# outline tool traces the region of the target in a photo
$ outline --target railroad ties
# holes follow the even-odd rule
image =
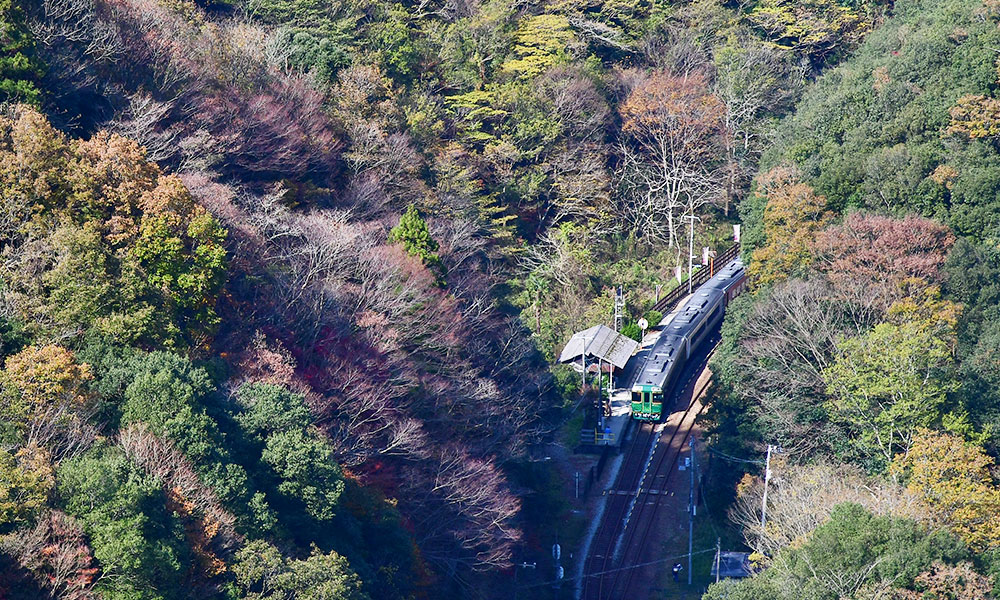
[[[604,491],[604,495],[634,496],[642,494],[650,494],[652,495],[667,494],[667,490],[648,489],[632,490],[618,490],[610,489]]]
[[[682,408],[669,416],[666,422],[657,426],[647,423],[641,425],[626,452],[623,467],[614,485],[604,491],[608,504],[586,563],[586,573],[594,573],[583,578],[582,600],[616,600],[642,595],[643,577],[635,578],[637,566],[649,560],[646,554],[650,535],[658,519],[658,508],[661,500],[672,496],[666,485],[677,466],[696,418],[704,409],[700,401],[710,382],[710,373],[707,368],[708,356],[704,356],[700,366],[685,383],[681,396]]]

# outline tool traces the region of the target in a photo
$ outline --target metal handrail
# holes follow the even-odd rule
[[[677,302],[687,295],[687,291],[686,287],[683,283],[654,304],[653,310],[662,313],[668,312],[668,309],[673,309]],[[720,265],[725,265],[739,254],[739,244],[735,243],[715,259]],[[708,281],[712,277],[708,269],[702,268],[693,274],[691,278],[692,286],[699,286]]]

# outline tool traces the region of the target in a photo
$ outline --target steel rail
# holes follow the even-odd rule
[[[703,367],[693,377],[690,385],[691,399],[683,415],[676,425],[666,446],[656,463],[651,481],[655,481],[658,475],[664,475],[663,488],[669,483],[698,416],[704,410],[703,405],[692,415],[692,410],[711,383],[710,376],[699,386],[698,381],[715,349],[704,358]],[[637,558],[641,559],[641,553],[645,549],[647,540],[657,513],[663,494],[652,494],[654,499],[652,504],[647,504],[644,499],[650,496],[648,487],[645,491],[639,490],[639,498],[643,499],[639,513],[633,522],[634,526],[625,532],[627,541],[622,552],[623,559],[627,559],[636,531],[640,531],[638,544],[633,547]],[[629,598],[635,570],[631,569],[624,573],[625,578],[622,594],[617,597]],[[617,582],[611,587],[612,594],[617,586]],[[668,467],[665,471],[661,471],[665,463]],[[642,526],[644,516],[646,520],[646,526]],[[681,434],[680,440],[676,437]]]
[[[602,572],[607,571],[617,536],[618,524],[624,519],[629,503],[625,497],[615,494],[609,498],[603,518],[595,538],[594,550],[586,563],[588,572]],[[655,430],[653,423],[642,423],[630,445],[622,464],[622,469],[612,484],[611,489],[616,490],[623,486],[627,489],[632,489],[638,485],[646,465],[645,457]],[[587,578],[584,583],[583,598],[588,599],[594,590],[593,578]],[[601,589],[604,578],[602,574],[597,583],[597,599],[601,598]],[[597,558],[597,551],[603,549],[603,560]],[[591,568],[592,564],[598,568]]]

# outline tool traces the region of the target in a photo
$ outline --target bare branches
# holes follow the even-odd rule
[[[618,146],[621,157],[618,173],[624,191],[619,198],[619,217],[623,223],[623,229],[639,236],[666,242],[669,247],[680,247],[677,240],[683,214],[692,214],[703,205],[718,198],[721,189],[717,165],[723,125],[724,108],[721,102],[707,91],[705,76],[672,77],[661,72],[638,80],[620,109],[623,119],[622,136]]]
[[[773,47],[745,35],[737,45],[720,49],[715,56],[717,68],[713,91],[725,106],[726,198],[724,208],[728,212],[730,205],[740,194],[754,174],[761,154],[766,144],[766,116],[779,112],[795,95],[794,78],[786,57]]]
[[[114,128],[128,132],[149,145],[150,157],[178,168],[205,168],[220,161],[228,172],[252,177],[277,173],[322,179],[335,172],[339,142],[323,106],[323,99],[306,76],[284,71],[270,34],[246,24],[203,27],[204,15],[196,12],[186,15],[158,3],[141,0],[114,0],[97,12],[92,0],[46,0],[29,21],[50,67],[49,76],[63,80],[57,88],[69,91],[57,100],[69,107],[85,98],[102,98],[107,104],[125,107]],[[88,107],[83,116],[96,119],[95,107]]]
[[[818,278],[807,281],[792,280],[775,287],[768,297],[768,301],[759,303],[744,323],[740,344],[741,351],[735,359],[745,383],[740,385],[740,393],[751,400],[759,409],[761,418],[768,422],[773,436],[791,450],[810,454],[819,447],[834,442],[831,435],[817,433],[818,412],[826,398],[822,371],[831,363],[837,341],[842,334],[845,324],[843,304],[836,300],[828,283]]]
[[[134,423],[120,430],[118,434],[118,443],[127,457],[146,472],[162,481],[170,497],[181,506],[189,518],[196,520],[200,538],[197,545],[203,551],[210,547],[219,554],[226,555],[234,550],[243,540],[235,531],[235,517],[224,509],[213,491],[202,483],[185,457],[168,442],[159,438],[140,423]]]
[[[478,570],[509,566],[513,546],[520,538],[520,532],[514,528],[512,521],[521,506],[516,497],[506,490],[504,478],[497,468],[488,461],[474,459],[456,448],[447,448],[419,476],[407,478],[406,487],[418,504],[424,556],[446,568],[461,564]],[[457,543],[470,554],[465,557],[459,557],[449,550],[452,543]]]
[[[761,549],[767,556],[776,556],[781,549],[801,541],[817,527],[828,520],[835,505],[846,502],[858,503],[874,514],[911,518],[926,522],[930,517],[919,499],[893,482],[869,479],[857,468],[845,465],[832,466],[825,464],[797,466],[779,461],[772,463],[772,477],[769,482],[766,531],[761,529],[760,511],[763,493],[762,479],[747,476],[740,485],[738,496],[729,513],[730,519],[742,529],[748,545]]]
[[[73,518],[59,511],[49,511],[39,519],[34,527],[22,529],[12,534],[0,537],[0,549],[14,557],[20,565],[31,572],[42,586],[48,589],[52,598],[59,598],[63,600],[93,600],[101,596],[92,589],[98,578],[99,572],[90,549],[87,545],[82,529]]]

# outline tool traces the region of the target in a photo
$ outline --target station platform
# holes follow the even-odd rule
[[[667,326],[678,313],[676,309],[664,316],[658,325],[646,332],[636,352],[629,358],[621,376],[614,381],[614,388],[611,394],[611,416],[605,418],[593,428],[582,428],[580,439],[582,447],[620,447],[631,423],[631,387],[645,363],[646,356],[658,339],[662,330]],[[677,307],[684,306],[687,296],[677,303]]]

